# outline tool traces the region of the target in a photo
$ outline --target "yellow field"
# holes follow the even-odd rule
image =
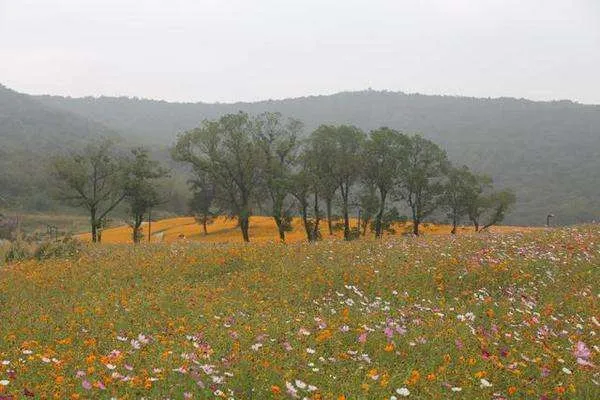
[[[243,241],[235,219],[220,217],[208,226],[208,235],[204,235],[202,228],[193,217],[179,217],[152,222],[152,242],[171,242],[179,240],[189,240],[212,243],[233,243]],[[250,221],[250,241],[262,243],[279,240],[275,223],[271,217],[261,216],[253,216]],[[102,242],[107,243],[131,243],[132,229],[126,225],[119,227],[107,229],[102,233]],[[286,233],[286,241],[291,243],[304,241],[306,237],[300,218],[296,218],[292,223],[293,227],[292,231]],[[437,225],[425,223],[421,227],[423,234],[449,234],[451,229],[450,225]],[[491,232],[504,233],[533,231],[544,228],[507,226],[491,227]],[[411,222],[396,227],[396,235],[411,231]],[[468,234],[473,233],[473,228],[469,226],[459,228],[459,234]],[[92,236],[88,233],[75,236],[80,240],[89,241]],[[322,221],[321,230],[325,237],[327,229],[326,221]],[[146,241],[148,236],[148,225],[144,224],[143,228]],[[342,238],[342,232],[337,232],[335,237]],[[351,225],[356,226],[355,218]]]

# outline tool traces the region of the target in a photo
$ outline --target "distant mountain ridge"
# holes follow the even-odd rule
[[[368,90],[359,92],[344,92],[332,95],[261,101],[252,103],[211,104],[207,103],[176,103],[120,97],[74,98],[55,96],[34,96],[33,100],[49,109],[96,123],[134,142],[165,146],[173,143],[178,133],[198,126],[203,119],[215,118],[225,113],[242,110],[254,114],[266,111],[277,111],[305,122],[307,134],[322,123],[353,124],[365,130],[386,126],[410,133],[420,133],[445,147],[455,163],[464,163],[493,177],[499,187],[511,187],[517,191],[518,203],[507,221],[511,223],[543,224],[549,212],[556,214],[556,222],[567,224],[600,219],[600,187],[597,183],[600,172],[600,106],[579,104],[568,101],[540,102],[509,98],[484,99],[467,97],[437,96]]]

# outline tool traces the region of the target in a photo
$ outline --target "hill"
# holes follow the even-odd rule
[[[204,118],[215,118],[225,113],[243,110],[252,113],[275,111],[304,121],[306,134],[321,123],[350,123],[367,130],[381,126],[387,126],[411,133],[418,132],[444,146],[453,162],[466,164],[493,177],[498,187],[510,187],[516,190],[518,203],[505,222],[516,225],[542,225],[548,213],[554,213],[557,224],[571,224],[600,219],[600,187],[596,182],[600,164],[600,106],[578,104],[569,101],[539,102],[511,98],[489,99],[425,95],[380,91],[345,92],[333,95],[233,104],[176,103],[120,97],[76,98],[53,96],[28,96],[0,87],[0,166],[4,172],[0,177],[0,191],[28,199],[29,208],[38,209],[48,201],[44,160],[56,149],[66,149],[98,135],[118,135],[131,144],[151,146],[155,156],[166,162],[169,158],[167,149],[179,133],[197,126]],[[173,211],[182,212],[185,208],[185,176],[175,171],[177,207]]]
[[[600,169],[600,106],[578,104],[569,101],[539,102],[511,98],[485,99],[444,96],[431,96],[394,92],[365,91],[341,93],[329,96],[315,96],[292,99],[233,104],[177,103],[137,99],[104,97],[79,99],[41,95],[38,100],[47,105],[92,119],[149,142],[171,144],[179,132],[196,127],[203,118],[214,118],[225,113],[243,110],[252,113],[275,111],[302,120],[308,132],[322,123],[350,123],[367,130],[386,125],[406,132],[418,132],[444,146],[453,161],[470,165],[475,169],[490,175],[500,187],[512,187],[517,191],[518,203],[507,221],[514,224],[543,224],[548,213],[553,211],[559,224],[570,224],[600,218],[600,186],[595,183]]]
[[[0,322],[0,350],[0,397],[79,399],[108,398],[189,399],[219,398],[238,399],[271,399],[300,398],[329,400],[360,399],[501,399],[600,399],[597,371],[600,356],[597,352],[600,305],[596,296],[600,279],[600,226],[590,225],[566,229],[553,229],[524,234],[400,237],[350,242],[324,241],[313,244],[229,244],[177,243],[145,245],[96,245],[41,261],[32,260],[0,267]]]
[[[44,209],[49,204],[48,195],[48,185],[47,162],[51,156],[58,152],[79,147],[100,136],[117,138],[118,136],[114,130],[80,115],[48,106],[30,96],[18,93],[0,85],[0,196],[10,198],[25,208]]]

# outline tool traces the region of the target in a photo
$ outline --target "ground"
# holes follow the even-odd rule
[[[562,229],[474,235],[427,235],[420,238],[397,236],[348,243],[335,239],[312,244],[298,243],[211,244],[186,241],[134,246],[123,244],[89,245],[73,259],[24,262],[0,268],[0,398],[139,398],[332,399],[446,399],[453,398],[476,399],[595,399],[600,398],[599,354],[600,314],[600,225]]]

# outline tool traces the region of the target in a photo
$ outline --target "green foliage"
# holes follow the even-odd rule
[[[418,135],[409,138],[405,160],[400,165],[400,173],[402,177],[399,187],[399,196],[405,200],[412,212],[413,226],[413,233],[419,235],[419,224],[438,208],[443,192],[443,183],[444,175],[450,165],[445,152],[436,144]]]
[[[83,243],[73,238],[68,237],[58,241],[48,241],[43,243],[38,246],[33,255],[38,260],[45,260],[54,258],[59,259],[67,259],[76,257],[80,254],[84,247]]]
[[[15,263],[18,262],[23,261],[31,257],[31,250],[29,245],[23,241],[19,240],[18,241],[12,242],[6,251],[4,257],[7,264]]]
[[[157,206],[164,201],[157,187],[157,181],[168,176],[168,171],[160,166],[159,162],[150,159],[148,150],[142,148],[138,148],[131,151],[134,159],[127,162],[123,186],[124,187],[125,201],[129,204],[130,225],[133,231],[133,242],[138,243],[142,237],[142,233],[140,228],[145,214],[150,212],[152,208]]]
[[[202,126],[180,135],[172,151],[173,159],[189,164],[198,173],[207,174],[209,179],[215,186],[216,192],[215,201],[218,206],[238,218],[243,236],[245,241],[249,241],[249,222],[260,181],[260,154],[254,139],[257,131],[257,122],[246,113],[240,112],[236,114],[228,114],[217,120],[203,122]]]
[[[84,208],[89,212],[93,242],[101,241],[98,231],[108,216],[125,197],[125,177],[127,173],[127,168],[121,158],[115,153],[112,141],[104,139],[98,142],[93,142],[89,144],[81,151],[64,156],[55,156],[52,165],[52,171],[57,184],[59,198],[70,203],[75,206]]]

